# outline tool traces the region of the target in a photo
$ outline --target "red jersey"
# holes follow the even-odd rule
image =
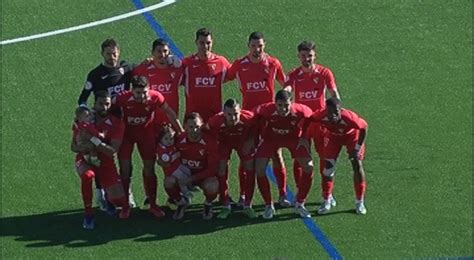
[[[137,67],[133,70],[133,75],[139,75],[147,77],[151,89],[155,90],[159,92],[164,96],[166,101],[170,108],[174,110],[177,115],[179,114],[179,90],[178,88],[181,83],[184,71],[182,66],[177,68],[171,66],[167,68],[159,68],[153,63],[151,64],[142,64]],[[155,117],[169,121],[165,113],[161,110],[157,110]]]
[[[306,119],[311,117],[312,113],[311,109],[303,104],[293,103],[290,109],[290,114],[285,117],[278,115],[275,103],[267,103],[260,106],[255,110],[259,118],[260,122],[259,122],[263,129],[261,129],[261,134],[264,139],[278,139],[282,140],[285,138],[289,138],[300,137],[302,133],[302,126]]]
[[[341,120],[336,123],[331,123],[327,117],[327,109],[320,111],[316,112],[312,115],[311,120],[319,122],[328,129],[328,133],[332,135],[336,135],[340,136],[350,134],[358,130],[362,129],[366,129],[368,125],[366,121],[354,112],[350,110],[346,109],[341,109]]]
[[[103,121],[99,123],[97,121],[95,124],[97,131],[105,137],[100,140],[110,145],[112,140],[122,140],[124,133],[124,125],[122,121],[118,118],[112,115],[107,115]],[[107,155],[99,151],[98,152],[98,157],[101,162],[101,165],[115,165],[114,158]]]
[[[235,126],[227,126],[225,123],[225,117],[223,111],[217,114],[210,118],[207,124],[212,134],[218,137],[218,142],[235,143],[242,143],[252,136],[255,136],[255,132],[257,128],[257,122],[256,117],[253,112],[246,110],[241,109],[240,120]]]
[[[170,146],[165,146],[160,143],[159,143],[156,150],[157,158],[164,162],[169,163],[169,165],[165,167],[162,167],[165,174],[167,176],[171,175],[176,169],[178,169],[181,164],[180,155],[180,154],[177,149],[174,145]]]
[[[261,104],[272,102],[275,91],[275,79],[281,82],[285,82],[285,75],[283,71],[282,66],[279,60],[271,56],[267,55],[263,60],[257,63],[254,63],[246,56],[236,60],[230,69],[227,79],[232,80],[236,78],[239,84],[240,90],[242,94],[242,106],[244,109],[251,110]]]
[[[333,73],[329,68],[316,64],[315,68],[309,72],[304,72],[302,67],[294,68],[288,75],[287,81],[285,85],[291,85],[295,94],[295,102],[306,105],[314,111],[320,110],[325,107],[325,93],[326,89],[336,90],[336,85]]]
[[[206,121],[213,115],[221,111],[222,107],[221,95],[222,93],[222,86],[226,77],[227,71],[230,66],[230,64],[226,58],[215,54],[211,54],[210,58],[206,60],[200,60],[196,54],[184,58],[183,62],[184,70],[184,80],[186,100],[186,114],[190,112],[198,112],[205,121]]]
[[[79,122],[75,121],[73,125],[73,130],[74,132],[77,127],[77,131],[84,129],[89,133],[94,136],[97,137],[99,137],[99,134],[93,123],[85,122]]]
[[[181,163],[188,167],[191,170],[192,174],[196,180],[199,180],[214,176],[217,174],[218,161],[217,142],[210,136],[203,134],[201,139],[197,142],[192,142],[187,139],[186,133],[177,138],[177,142],[175,144],[181,156]]]
[[[119,95],[115,98],[113,100],[114,105],[122,110],[123,120],[128,130],[129,129],[134,129],[144,127],[152,126],[151,122],[152,122],[154,115],[154,111],[161,107],[165,102],[163,95],[157,91],[153,90],[149,90],[147,99],[144,103],[140,103],[136,102],[131,91],[127,91]]]

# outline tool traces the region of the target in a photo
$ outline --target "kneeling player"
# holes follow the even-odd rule
[[[213,137],[202,133],[203,120],[198,113],[191,112],[185,116],[184,125],[185,133],[177,139],[176,145],[181,157],[181,162],[191,170],[191,176],[183,179],[183,183],[198,186],[203,190],[205,197],[203,214],[203,218],[207,220],[213,218],[212,203],[217,196],[218,192],[218,183],[216,175],[218,165],[217,142]],[[181,201],[182,197],[180,192],[178,179],[174,176],[167,176],[165,179],[165,189],[169,196],[175,201]],[[173,217],[175,219],[181,219],[184,215],[184,211],[186,207],[178,203],[178,207]]]
[[[319,122],[326,127],[327,131],[325,135],[324,144],[324,151],[325,165],[322,177],[322,195],[324,200],[318,211],[319,214],[326,214],[332,207],[330,198],[331,198],[334,184],[333,180],[336,170],[336,161],[343,146],[346,146],[354,173],[353,177],[356,201],[355,203],[356,213],[364,215],[367,211],[364,204],[364,194],[366,189],[365,174],[362,163],[365,151],[365,140],[368,126],[365,120],[351,110],[341,108],[341,103],[336,97],[326,100],[326,109],[313,114],[312,118],[315,122]]]

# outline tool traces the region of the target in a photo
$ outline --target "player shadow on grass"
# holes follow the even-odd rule
[[[172,212],[166,209],[167,217],[162,220],[154,219],[146,210],[133,209],[130,219],[123,220],[96,210],[96,230],[83,230],[81,225],[83,216],[83,210],[67,210],[27,216],[1,217],[1,226],[0,237],[15,237],[15,240],[24,243],[26,248],[36,248],[56,246],[77,247],[85,247],[106,244],[111,241],[129,239],[136,242],[143,242],[165,240],[181,236],[207,234],[230,228],[242,228],[246,226],[270,222],[292,220],[300,216],[286,212],[277,213],[272,220],[265,220],[260,217],[256,219],[249,219],[239,211],[233,212],[228,219],[221,220],[214,217],[211,221],[202,219],[202,205],[191,205],[185,215],[184,219],[177,221],[171,219]],[[260,212],[264,209],[260,206],[255,206],[256,210]],[[218,213],[218,207],[214,212]]]

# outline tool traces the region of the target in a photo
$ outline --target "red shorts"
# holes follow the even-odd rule
[[[118,153],[118,158],[124,160],[131,160],[134,146],[136,142],[138,149],[139,153],[142,160],[155,160],[155,149],[156,151],[154,127],[153,128],[151,124],[150,127],[143,128],[135,130],[126,130],[124,136],[123,140]]]
[[[352,153],[358,141],[359,135],[359,131],[354,131],[353,133],[345,135],[335,135],[328,133],[325,134],[324,143],[324,158],[331,159],[337,159],[340,152],[343,146],[346,146],[346,150],[349,155]],[[365,144],[363,144],[360,150],[359,155],[359,160],[363,160],[365,152]]]
[[[106,189],[113,186],[121,183],[120,175],[119,174],[115,165],[116,164],[112,164],[104,163],[101,166],[97,167],[90,166],[84,159],[82,156],[76,156],[76,169],[79,170],[85,164],[93,171],[95,176],[96,180],[98,180],[102,187]]]
[[[271,139],[267,139],[261,138],[258,146],[255,158],[272,158],[279,148],[287,148],[290,152],[293,158],[302,158],[311,157],[310,153],[303,147],[299,147],[297,150],[296,148],[300,138],[290,137],[288,138],[283,138],[279,140]]]
[[[240,161],[244,162],[246,161],[253,160],[253,157],[255,153],[251,151],[248,155],[244,155],[242,149],[243,143],[231,143],[219,142],[218,147],[219,156],[219,160],[230,160],[232,150],[236,151],[240,159]]]

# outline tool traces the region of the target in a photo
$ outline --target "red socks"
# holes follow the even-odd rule
[[[356,200],[361,201],[365,200],[364,199],[364,196],[366,188],[366,184],[365,179],[364,181],[358,182],[354,181],[354,188],[355,192]]]
[[[223,176],[217,176],[219,184],[219,189],[220,201],[224,204],[222,205],[227,205],[229,204],[229,200],[228,181],[228,175],[226,171],[226,174]]]
[[[313,175],[312,169],[310,172],[303,172],[300,179],[298,186],[298,191],[296,196],[297,202],[302,203],[304,203],[307,196],[309,192],[312,185]]]
[[[287,180],[286,175],[286,168],[282,167],[273,167],[273,169],[277,184],[279,192],[279,196],[285,196],[286,194],[286,184]]]
[[[242,165],[242,163],[239,164],[238,175],[239,173],[240,196],[244,195],[246,191],[246,185],[247,174],[244,169]]]
[[[249,207],[250,206],[253,198],[255,187],[256,182],[255,175],[255,170],[251,170],[251,171],[246,172],[246,180],[245,199],[245,206]]]
[[[86,170],[80,177],[81,177],[81,193],[84,206],[84,211],[86,215],[92,215],[93,211],[92,210],[92,200],[93,196],[92,187],[92,182],[94,178],[94,172],[90,170]]]
[[[145,193],[150,203],[150,206],[156,206],[157,182],[157,178],[155,174],[149,175],[143,174],[143,182]],[[128,190],[125,192],[128,193]]]
[[[293,159],[293,171],[294,181],[297,188],[299,187],[299,182],[303,173],[302,167],[300,166],[298,161],[295,159]]]
[[[321,186],[322,190],[322,196],[324,200],[328,200],[333,191],[334,183],[333,179],[327,177],[323,175],[322,176]]]
[[[258,176],[257,179],[258,187],[262,196],[263,199],[266,205],[270,205],[272,202],[271,196],[270,185],[267,177],[265,175],[263,176]]]

